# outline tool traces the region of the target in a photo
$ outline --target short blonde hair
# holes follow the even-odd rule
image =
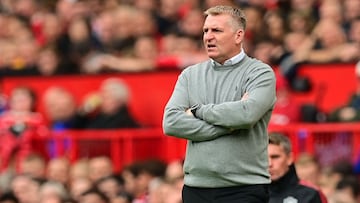
[[[210,15],[212,16],[221,15],[223,14],[230,15],[232,19],[232,21],[231,23],[237,28],[242,28],[244,31],[246,27],[246,21],[247,23],[246,17],[244,13],[240,8],[229,6],[222,5],[218,5],[210,8],[205,11],[204,13],[206,16]]]

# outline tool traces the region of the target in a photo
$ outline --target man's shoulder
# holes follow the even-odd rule
[[[309,193],[313,193],[319,195],[322,201],[322,203],[327,203],[326,198],[324,194],[319,187],[315,185],[312,183],[302,180],[300,180],[299,185],[305,189],[303,190],[307,190]]]
[[[299,183],[299,185],[303,185],[301,186],[306,187],[316,191],[320,191],[320,188],[314,184],[310,182],[304,180],[300,180]]]
[[[184,69],[183,68],[183,72],[196,71],[194,70],[199,71],[201,69],[205,69],[210,67],[212,65],[212,61],[210,60],[205,60],[207,61],[200,62],[189,66]]]
[[[247,56],[245,57],[244,58],[244,62],[249,64],[249,66],[253,67],[264,68],[268,69],[272,69],[270,65],[256,58],[250,57],[251,56]]]

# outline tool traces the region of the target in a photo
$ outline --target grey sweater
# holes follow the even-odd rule
[[[267,130],[268,124],[276,98],[275,93],[275,76],[271,67],[258,60],[245,56],[239,63],[232,65],[216,65],[210,60],[186,68],[180,74],[172,95],[165,108],[163,123],[164,133],[171,136],[188,139],[184,164],[185,184],[189,186],[211,188],[235,186],[254,184],[265,184],[269,183],[267,147],[268,143]],[[185,114],[186,110],[195,104],[199,104],[195,117]],[[241,101],[242,96],[248,92],[248,98]]]

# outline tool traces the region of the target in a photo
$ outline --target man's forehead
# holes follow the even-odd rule
[[[225,14],[221,14],[219,15],[208,15],[205,20],[204,22],[204,26],[216,26],[216,25],[220,27],[224,27],[228,25],[229,25],[231,17],[230,16],[230,15]]]

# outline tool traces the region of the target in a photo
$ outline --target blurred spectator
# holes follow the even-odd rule
[[[107,177],[112,175],[114,171],[113,164],[109,157],[103,156],[98,156],[90,158],[89,163],[89,176],[90,180],[94,183],[98,181],[102,178]]]
[[[10,186],[15,195],[19,201],[19,203],[39,203],[39,191],[41,184],[45,181],[37,179],[36,179],[26,175],[16,175],[12,181]]]
[[[105,129],[128,128],[136,128],[140,126],[130,113],[128,108],[128,104],[130,97],[130,92],[125,82],[120,79],[114,78],[109,78],[102,82],[100,87],[99,92],[89,96],[85,100],[84,104],[80,107],[80,111],[82,122],[81,126],[86,129]]]
[[[93,185],[90,179],[86,178],[82,178],[78,177],[80,178],[75,178],[70,181],[69,188],[68,188],[71,199],[76,200],[74,201],[79,201],[80,198],[82,193],[83,193],[91,188],[92,188]]]
[[[344,1],[343,2],[343,8],[345,30],[346,28],[347,32],[351,23],[360,17],[360,1],[358,0],[346,0]]]
[[[134,26],[133,33],[133,34],[135,38],[143,36],[148,36],[153,38],[156,40],[161,40],[162,35],[158,32],[158,29],[155,17],[153,15],[150,11],[138,9],[135,9],[133,15],[137,17],[133,19]]]
[[[359,16],[351,21],[348,35],[349,39],[349,41],[354,43],[358,45],[360,45],[360,13]]]
[[[75,128],[79,125],[76,120],[77,106],[75,99],[71,92],[64,88],[59,86],[54,85],[45,90],[43,98],[43,102],[45,110],[45,116],[49,123],[50,128],[53,130],[59,130]]]
[[[348,42],[346,34],[340,24],[336,23],[334,20],[328,19],[321,19],[316,25],[314,29],[310,35],[306,37],[298,47],[293,52],[289,52],[289,54],[280,61],[280,69],[284,75],[289,79],[287,80],[292,80],[296,75],[297,69],[299,64],[306,63],[321,63],[350,62],[357,61],[360,56],[360,49],[357,44],[352,42]]]
[[[36,67],[40,75],[45,76],[59,75],[72,74],[77,73],[77,68],[75,64],[70,64],[72,63],[67,60],[62,58],[61,57],[57,52],[55,48],[49,47],[43,47],[39,52],[38,57],[36,63]]]
[[[321,170],[321,166],[315,155],[310,154],[306,153],[301,153],[297,158],[295,164],[296,169],[300,180],[311,184],[317,187],[319,187],[319,181]]]
[[[152,12],[150,13],[155,13],[157,8],[158,8],[159,4],[158,6],[158,1],[156,0],[150,0],[146,1],[140,0],[131,0],[133,1],[129,1],[133,6],[141,10],[146,10]]]
[[[111,203],[133,203],[133,198],[132,196],[125,192],[121,192],[119,193],[118,193],[116,197],[111,200]]]
[[[0,48],[3,50],[1,52],[5,54],[2,60],[0,71],[0,75],[5,76],[18,76],[39,75],[38,71],[36,67],[36,61],[39,47],[33,37],[30,29],[28,25],[27,25],[17,17],[13,16],[7,16],[7,29],[6,38],[3,40],[8,39],[4,43],[4,47]]]
[[[74,97],[71,92],[64,88],[59,86],[54,85],[45,90],[43,95],[42,102],[44,109],[44,117],[46,118],[48,126],[52,131],[52,137],[47,142],[47,148],[49,157],[52,158],[64,155],[69,152],[72,143],[70,139],[62,134],[63,131],[69,129],[76,129],[81,127],[81,119],[78,119],[77,112],[78,108]],[[61,139],[57,139],[61,136]]]
[[[339,182],[343,179],[349,177],[354,177],[354,172],[352,164],[348,161],[346,160],[341,160],[329,166],[324,167],[320,174],[319,181],[320,188],[326,197],[330,200],[334,193]]]
[[[323,0],[320,5],[319,8],[319,15],[320,19],[324,20],[327,19],[331,20],[340,25],[343,26],[344,19],[343,21],[342,7],[340,1],[334,0]]]
[[[110,201],[108,197],[103,193],[95,188],[92,188],[82,193],[79,199],[78,203],[110,203]]]
[[[133,197],[135,196],[136,185],[135,180],[136,177],[139,172],[140,168],[140,164],[136,162],[134,162],[123,167],[122,171],[121,172],[121,176],[123,177],[124,181],[124,188],[125,192],[129,194]]]
[[[175,160],[167,164],[165,175],[165,180],[164,184],[166,190],[168,184],[168,190],[170,191],[165,190],[165,202],[181,203],[182,199],[181,195],[184,182],[183,161],[181,160]]]
[[[45,159],[42,155],[35,153],[31,153],[23,159],[23,160],[20,164],[20,170],[19,168],[20,173],[28,175],[31,177],[37,178],[42,179],[40,178],[45,178],[46,170],[46,164],[47,164]]]
[[[97,51],[97,47],[93,44],[90,25],[87,19],[82,17],[77,17],[70,22],[68,26],[67,32],[58,40],[60,40],[59,45],[59,49],[60,53],[64,60],[69,60],[70,64],[74,64],[73,67],[73,71],[74,73],[78,72],[82,72],[82,65],[88,56]],[[76,70],[77,67],[80,70]]]
[[[81,158],[72,163],[72,164],[70,168],[70,172],[69,177],[70,181],[80,178],[89,178],[89,160],[85,158]]]
[[[356,64],[355,71],[356,83],[356,87],[355,92],[351,95],[350,96],[346,104],[342,106],[338,107],[331,112],[330,111],[329,120],[331,122],[352,122],[359,121],[360,119],[360,61]]]
[[[182,69],[196,62],[204,61],[207,57],[203,51],[199,49],[198,41],[193,38],[186,35],[182,35],[168,34],[162,38],[160,48],[155,39],[147,36],[137,38],[134,47],[134,54],[126,56],[104,55],[98,55],[90,62],[94,62],[94,64],[88,64],[89,69],[98,72],[109,70],[120,72],[136,72],[151,71],[167,69]]]
[[[6,46],[1,46],[0,51],[4,50],[7,68],[0,69],[3,75],[27,75],[50,74],[42,67],[39,71],[29,60],[32,55],[37,55],[36,46],[44,47],[53,46],[61,62],[65,61],[67,65],[66,73],[101,73],[105,71],[88,70],[89,64],[98,63],[103,53],[122,59],[132,53],[134,45],[139,37],[146,36],[153,38],[156,42],[159,49],[158,54],[162,55],[162,38],[168,35],[175,34],[193,38],[197,45],[202,34],[201,21],[203,17],[201,11],[211,6],[220,4],[229,5],[238,5],[245,10],[248,20],[246,43],[243,47],[251,54],[264,46],[257,46],[258,42],[271,41],[274,46],[281,46],[282,40],[288,31],[306,33],[311,38],[317,35],[311,35],[315,22],[329,20],[336,22],[345,33],[349,33],[351,23],[359,16],[359,0],[348,0],[344,1],[328,0],[321,1],[311,0],[296,0],[284,1],[264,0],[238,1],[224,0],[210,0],[204,1],[192,0],[184,1],[178,0],[144,1],[125,1],[107,0],[77,1],[61,0],[54,2],[27,0],[20,0],[15,2],[5,1],[0,2],[2,10],[7,11],[0,15],[0,25],[3,29],[0,33],[0,41],[3,39],[7,41]],[[333,60],[344,62],[353,61],[357,50],[355,46],[347,44],[343,46],[339,45],[340,52],[336,53],[326,50],[325,53],[305,54],[321,43],[309,39],[300,50],[293,59],[292,63],[307,62],[333,62]],[[20,51],[24,41],[36,41],[34,51]],[[149,70],[149,68],[138,68],[137,71]],[[263,27],[268,27],[267,32],[261,31]],[[192,57],[185,55],[181,60]],[[133,65],[137,58],[131,58]],[[120,71],[134,71],[129,68]],[[151,66],[156,66],[160,64],[155,62]],[[20,52],[31,53],[27,55]],[[188,63],[194,63],[193,59]],[[4,67],[2,61],[0,66]]]
[[[282,15],[279,11],[275,10],[270,10],[266,12],[264,18],[264,25],[266,28],[267,35],[266,37],[271,41],[276,44],[282,44],[283,39],[287,31],[286,23]]]
[[[109,176],[103,177],[96,181],[94,184],[97,189],[102,192],[111,200],[117,196],[120,192],[124,192],[124,182],[121,176],[119,176],[114,174]]]
[[[34,37],[36,40],[37,44],[41,47],[46,47],[53,46],[57,45],[59,39],[63,33],[64,29],[64,26],[56,13],[53,13],[49,11],[45,12],[44,10],[43,12],[39,12],[32,17],[31,20],[31,27]]]
[[[35,0],[18,0],[14,2],[13,7],[13,12],[25,20],[30,20],[33,15],[40,9],[41,4],[40,4]]]
[[[164,203],[162,202],[171,203],[181,203],[182,201],[181,194],[181,190],[179,191],[175,186],[173,183],[170,183],[160,178],[155,178],[150,182],[149,187],[148,203]]]
[[[98,15],[98,10],[100,5],[97,2],[99,1],[75,1],[61,0],[57,0],[55,6],[55,11],[58,16],[60,21],[65,27],[74,19],[78,17],[90,17],[95,14]]]
[[[14,196],[13,192],[9,191],[10,192],[5,192],[0,194],[0,203],[19,203],[19,201],[15,195]]]
[[[157,43],[155,39],[147,36],[143,36],[138,38],[134,43],[133,53],[125,56],[117,56],[109,54],[96,54],[91,57],[83,66],[84,70],[88,73],[94,73],[111,71],[124,72],[135,72],[150,71],[156,69],[156,60],[159,53],[159,48]]]
[[[175,183],[180,180],[180,181],[183,180],[184,176],[183,167],[183,161],[181,160],[174,160],[167,164],[166,170],[165,173],[165,179],[166,181]],[[182,188],[183,185],[180,185],[184,183],[180,182],[179,188]]]
[[[252,6],[247,6],[245,7],[244,8],[244,12],[247,18],[246,32],[245,35],[244,48],[250,55],[250,53],[254,53],[256,51],[255,44],[259,42],[264,40],[265,38],[266,33],[262,31],[262,30],[264,26],[264,19],[263,21],[264,15],[264,10],[258,7]]]
[[[299,47],[299,51],[295,52],[295,57],[297,60],[301,60],[305,61],[309,63],[318,63],[341,62],[350,62],[356,60],[358,60],[360,51],[356,44],[347,42],[346,34],[340,24],[339,24],[332,20],[328,19],[321,19],[316,26],[311,36],[308,41],[305,41],[304,46]]]
[[[49,161],[47,167],[46,173],[46,177],[48,181],[52,181],[60,183],[65,187],[67,188],[69,183],[69,179],[70,165],[71,167],[70,162],[67,158],[63,157],[57,157],[59,158],[54,158],[50,160]]]
[[[276,92],[277,100],[274,107],[270,122],[271,125],[287,125],[291,123],[301,122],[301,105],[297,102],[292,99],[291,92],[291,88],[288,83],[286,79],[280,74],[277,74],[276,88]]]
[[[269,64],[277,64],[280,58],[284,52],[283,47],[278,44],[274,43],[270,40],[262,40],[255,44],[254,50],[252,54],[252,56],[257,58],[262,61]]]
[[[181,17],[179,10],[180,12],[181,1],[179,0],[160,0],[159,2],[159,6],[156,15],[157,23],[159,31],[162,35],[164,35],[168,34],[173,31],[177,29],[176,28],[177,23]]]
[[[278,64],[279,62],[279,70],[282,76],[284,76],[290,85],[292,85],[293,81],[296,79],[299,66],[299,64],[303,63],[304,62],[300,60],[296,61],[294,55],[298,49],[298,47],[302,46],[303,42],[307,39],[308,35],[306,33],[298,32],[290,32],[285,35],[283,45],[283,52],[279,59]]]
[[[202,40],[203,30],[202,26],[205,18],[204,19],[203,11],[198,8],[187,11],[183,17],[178,23],[177,28],[177,33],[181,35],[185,35],[192,38],[197,41],[198,41],[199,45],[201,44]]]
[[[312,30],[314,27],[315,23],[311,17],[302,12],[298,11],[294,11],[290,13],[287,19],[287,24],[289,31],[289,32],[302,33],[306,34],[310,34]]]
[[[290,0],[290,9],[287,11],[294,11],[303,13],[313,19],[313,20],[310,21],[317,21],[319,17],[318,14],[318,7],[319,2],[316,0]]]
[[[343,202],[350,203],[355,203],[359,202],[360,198],[360,186],[358,178],[355,176],[351,176],[353,177],[347,177],[340,180],[337,184],[334,192],[330,198],[329,202],[332,203],[345,203]]]
[[[39,191],[39,203],[59,203],[66,202],[68,199],[69,201],[69,195],[67,190],[64,185],[59,182],[55,181],[48,181],[46,182],[40,186]]]
[[[231,0],[205,0],[204,3],[204,8],[205,10],[216,5],[221,5],[236,6],[235,3],[235,1]],[[251,0],[251,2],[248,1],[250,0],[245,0],[251,5],[255,5],[255,6],[259,5],[253,2],[257,0]],[[262,4],[261,6],[263,5],[262,2],[263,4],[262,0],[260,0],[260,4]]]
[[[32,140],[35,136],[44,136],[46,132],[46,127],[41,114],[35,111],[36,103],[36,96],[34,92],[31,88],[23,86],[17,86],[11,92],[9,98],[9,108],[0,117],[0,143],[8,143],[0,147],[1,161],[1,165],[0,170],[5,170],[14,159],[16,161],[15,166],[18,170],[19,164],[24,158],[33,151]]]
[[[134,198],[134,202],[144,203],[148,201],[149,196],[149,191],[150,183],[158,178],[164,178],[166,169],[166,164],[159,160],[153,159],[155,160],[146,160],[142,162],[141,161],[135,162],[130,165],[126,166],[123,170],[121,174],[124,179],[125,183],[124,188],[125,186],[125,191],[132,195]]]
[[[129,51],[130,50],[131,50],[133,45],[135,41],[134,33],[135,27],[134,29],[135,24],[133,23],[128,23],[131,22],[135,19],[136,9],[134,7],[126,5],[121,5],[115,9],[111,17],[113,20],[113,22],[110,22],[106,21],[105,26],[108,25],[112,26],[107,28],[110,29],[114,29],[109,33],[113,33],[112,39],[111,44],[112,42],[112,47],[116,50],[115,54],[120,56],[127,55]]]

